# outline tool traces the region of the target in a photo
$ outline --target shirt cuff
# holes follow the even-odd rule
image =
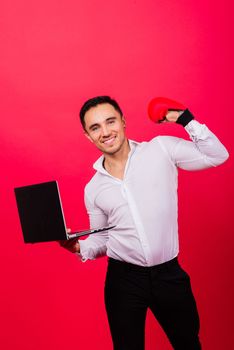
[[[205,124],[201,124],[197,121],[195,120],[190,121],[185,127],[185,129],[188,133],[192,141],[196,142],[200,140],[205,140],[209,134],[208,128],[207,128]]]
[[[86,240],[81,240],[79,241],[80,247],[80,252],[75,254],[80,258],[80,259],[83,263],[84,262],[88,260],[95,260],[95,255],[94,257],[93,249],[91,248],[86,247]]]
[[[82,243],[80,242],[83,242],[78,240],[80,246],[80,250],[79,254],[78,252],[74,254],[78,255],[76,256],[80,258],[79,259],[83,262],[85,262],[87,260],[82,254],[82,247],[81,249]]]

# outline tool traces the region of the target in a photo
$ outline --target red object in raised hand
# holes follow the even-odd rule
[[[157,97],[153,99],[149,102],[148,109],[148,113],[149,117],[153,122],[158,123],[162,122],[165,118],[168,111],[173,111],[171,110],[180,111],[187,109],[184,105],[174,100],[172,100],[168,98],[161,97]]]

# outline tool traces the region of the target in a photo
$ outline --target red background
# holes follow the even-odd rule
[[[106,258],[83,264],[75,256],[61,248],[56,242],[28,246],[23,243],[13,190],[14,187],[56,179],[59,183],[68,227],[75,229],[87,228],[88,222],[83,201],[83,187],[93,174],[92,164],[99,154],[83,135],[78,118],[79,108],[86,99],[99,94],[108,94],[117,99],[126,116],[128,136],[139,141],[149,139],[159,134],[175,135],[187,138],[186,132],[178,125],[154,125],[147,118],[147,104],[152,97],[163,96],[177,99],[188,106],[200,122],[207,124],[226,146],[231,154],[229,160],[220,167],[199,172],[180,172],[179,189],[180,260],[191,275],[193,287],[201,317],[201,339],[206,350],[230,349],[233,343],[233,284],[232,277],[233,227],[231,218],[233,214],[233,167],[231,130],[233,126],[233,109],[231,85],[233,81],[233,54],[231,46],[233,37],[231,23],[233,6],[231,1],[224,0],[219,2],[199,0],[193,2],[168,0],[102,0],[42,0],[38,2],[31,1],[3,0],[0,6],[0,65],[1,69],[0,102],[1,121],[0,126],[0,199],[1,247],[0,342],[2,349],[47,350],[54,346],[57,350],[81,348],[90,349],[111,349],[111,342],[103,300],[103,287],[106,265]],[[171,349],[165,336],[149,311],[146,327],[146,349]]]

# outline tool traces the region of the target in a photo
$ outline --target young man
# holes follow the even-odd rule
[[[127,139],[125,132],[125,119],[119,105],[108,96],[100,96],[89,100],[84,104],[80,112],[80,118],[86,136],[103,154],[94,165],[96,173],[85,188],[85,201],[90,220],[90,227],[103,227],[107,225],[115,225],[115,229],[90,236],[85,240],[60,242],[64,247],[73,252],[80,254],[82,261],[108,255],[108,267],[105,285],[105,304],[112,337],[115,350],[144,350],[144,329],[147,308],[150,308],[167,335],[174,349],[181,350],[193,350],[201,349],[199,338],[199,318],[188,275],[180,266],[177,259],[178,250],[177,203],[177,168],[192,170],[203,169],[221,164],[229,157],[226,149],[208,128],[194,120],[190,112],[186,111],[186,118],[183,112],[171,111],[166,114],[166,122],[176,122],[183,125],[193,142],[170,136],[158,136],[147,142],[138,143]]]

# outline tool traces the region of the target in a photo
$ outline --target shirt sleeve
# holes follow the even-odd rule
[[[192,119],[185,127],[185,129],[188,133],[192,141],[188,141],[180,138],[167,136],[160,137],[160,144],[168,154],[171,159],[176,166],[182,169],[191,171],[204,169],[217,166],[223,163],[228,159],[229,155],[227,150],[224,146],[214,134],[209,130],[207,126],[196,121]]]
[[[85,240],[79,240],[80,248],[80,253],[78,254],[83,262],[89,259],[92,260],[102,256],[106,255],[106,244],[108,240],[108,231],[105,231],[92,234]],[[88,197],[87,193],[85,191],[85,203],[88,215],[89,215],[90,227],[95,229],[104,227],[108,225],[107,217],[102,210],[96,207],[95,206]]]

